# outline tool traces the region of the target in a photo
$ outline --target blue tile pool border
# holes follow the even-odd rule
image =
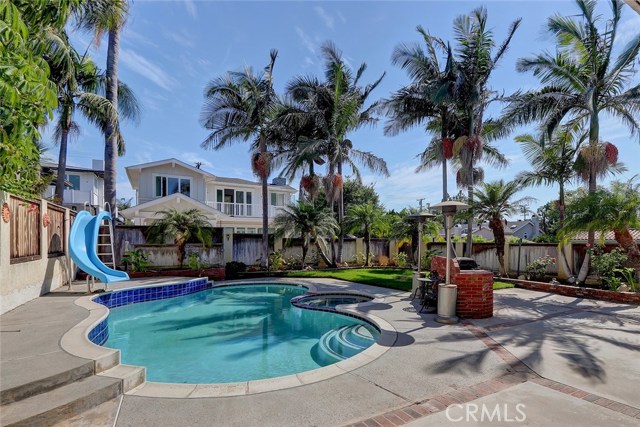
[[[213,282],[205,278],[180,283],[116,290],[104,293],[92,299],[93,302],[100,304],[109,309],[126,305],[171,298],[182,296],[213,288]],[[108,325],[108,316],[94,327],[88,334],[88,339],[95,344],[102,345],[106,342],[109,336]]]

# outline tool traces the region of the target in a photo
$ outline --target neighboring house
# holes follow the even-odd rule
[[[607,231],[603,237],[601,232],[595,232],[595,242],[598,243],[604,241],[605,244],[617,244],[613,231]],[[573,242],[586,242],[588,239],[588,231],[581,231],[576,234],[571,240]],[[633,238],[636,242],[640,243],[640,229],[629,229],[630,233]]]
[[[137,225],[148,225],[158,218],[157,212],[170,208],[185,210],[196,208],[203,213],[213,227],[233,227],[235,233],[262,233],[262,224],[261,185],[257,182],[236,178],[219,177],[173,158],[164,160],[126,167],[126,172],[132,187],[136,192],[136,205],[119,212],[122,216]],[[279,210],[291,203],[292,197],[297,191],[286,184],[285,179],[275,178],[268,187],[269,201],[269,220],[270,224]]]
[[[531,239],[541,234],[541,231],[539,225],[539,221],[536,215],[532,215],[532,218],[527,220],[509,221],[505,221],[505,237],[507,240],[513,237],[527,239]],[[489,240],[493,240],[494,236],[487,220],[478,226],[474,226],[472,230],[473,235],[482,237]],[[466,236],[467,232],[467,228],[465,224],[458,224],[452,228],[452,237],[461,236]],[[440,232],[444,237],[444,231]]]
[[[78,211],[85,209],[86,204],[90,205],[94,211],[104,208],[104,161],[93,159],[91,168],[86,168],[67,165],[65,177],[65,187],[62,205]],[[57,169],[57,164],[52,162],[41,162],[42,173],[48,174],[52,172],[55,176]],[[42,197],[46,198],[53,198],[55,191],[55,181],[47,189]]]

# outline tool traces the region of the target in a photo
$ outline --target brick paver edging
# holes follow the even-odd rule
[[[477,338],[509,365],[512,372],[500,377],[462,388],[456,388],[449,392],[363,420],[350,424],[344,427],[391,427],[404,425],[420,418],[445,410],[449,405],[467,403],[482,397],[491,395],[516,385],[529,381],[585,401],[593,403],[618,413],[640,419],[640,409],[590,393],[568,385],[539,376],[514,355],[488,335],[484,329],[464,320],[461,323]]]

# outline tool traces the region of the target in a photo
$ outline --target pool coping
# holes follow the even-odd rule
[[[212,288],[244,284],[273,284],[298,285],[307,288],[309,294],[345,294],[364,295],[372,297],[371,301],[336,306],[336,312],[359,317],[372,324],[380,331],[380,336],[376,342],[366,349],[352,357],[336,363],[312,370],[284,376],[240,382],[200,384],[188,383],[170,383],[146,381],[146,369],[142,367],[121,364],[120,350],[100,346],[89,340],[89,332],[109,315],[109,308],[92,300],[100,295],[93,294],[81,297],[73,301],[76,305],[89,311],[89,315],[63,335],[60,344],[64,351],[76,356],[94,361],[94,374],[122,379],[129,386],[124,388],[124,394],[145,397],[174,398],[211,398],[249,395],[297,387],[322,381],[353,371],[377,359],[393,346],[397,338],[397,331],[390,323],[379,317],[358,309],[384,302],[384,298],[380,298],[366,292],[343,290],[339,292],[320,291],[311,283],[299,280],[279,279],[250,279],[214,282]],[[128,289],[163,286],[167,286],[201,280],[201,277],[158,284],[118,288],[115,292]],[[128,378],[131,374],[131,370],[135,370],[142,380],[131,382]],[[120,365],[131,369],[117,369]]]

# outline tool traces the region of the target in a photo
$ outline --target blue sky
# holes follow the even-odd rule
[[[386,76],[371,98],[382,98],[409,82],[404,72],[390,63],[391,52],[399,42],[420,42],[415,26],[422,25],[431,33],[446,39],[452,37],[451,24],[454,18],[484,4],[488,9],[489,21],[498,41],[502,40],[510,22],[519,17],[524,18],[509,51],[490,81],[492,89],[509,94],[515,90],[538,87],[535,77],[514,71],[517,58],[553,48],[553,40],[542,31],[546,18],[555,13],[572,15],[578,12],[572,1],[434,1],[304,2],[282,1],[255,2],[189,1],[154,1],[136,0],[131,7],[131,15],[123,32],[119,76],[134,89],[143,106],[143,114],[139,125],[124,123],[123,128],[128,152],[118,160],[118,197],[134,196],[124,171],[125,166],[172,157],[191,163],[202,161],[205,169],[217,175],[252,179],[247,146],[242,144],[219,151],[205,151],[199,147],[207,132],[199,124],[198,119],[203,100],[202,91],[207,81],[228,71],[250,66],[261,68],[267,64],[269,49],[280,50],[275,70],[276,88],[281,92],[289,79],[296,74],[322,75],[319,45],[330,39],[342,50],[349,63],[356,67],[363,61],[369,65],[363,81],[369,83],[386,71]],[[424,148],[428,139],[420,128],[393,138],[383,136],[383,117],[377,126],[352,133],[350,138],[358,148],[375,153],[387,161],[392,176],[385,178],[363,171],[364,182],[374,184],[386,207],[398,209],[417,205],[416,199],[423,198],[433,204],[441,199],[441,173],[439,169],[416,175],[417,156]],[[640,144],[617,121],[606,118],[601,122],[601,137],[619,146],[621,160],[629,167],[627,178],[640,171],[636,159],[640,158]],[[97,130],[83,123],[81,136],[70,146],[68,164],[90,167],[92,158],[103,158],[103,139]],[[508,138],[498,145],[511,161],[511,166],[501,170],[485,167],[485,180],[510,179],[528,166],[517,144]],[[640,16],[625,5],[619,36],[620,48],[640,29]],[[526,189],[526,194],[536,198],[533,208],[557,197],[557,188]],[[72,40],[77,49],[83,51],[91,44],[91,34],[74,33]],[[106,41],[92,49],[92,55],[101,67],[105,63]],[[450,176],[449,194],[457,193],[454,177]],[[52,146],[47,156],[57,158],[57,147]],[[604,0],[601,10],[607,12]]]

